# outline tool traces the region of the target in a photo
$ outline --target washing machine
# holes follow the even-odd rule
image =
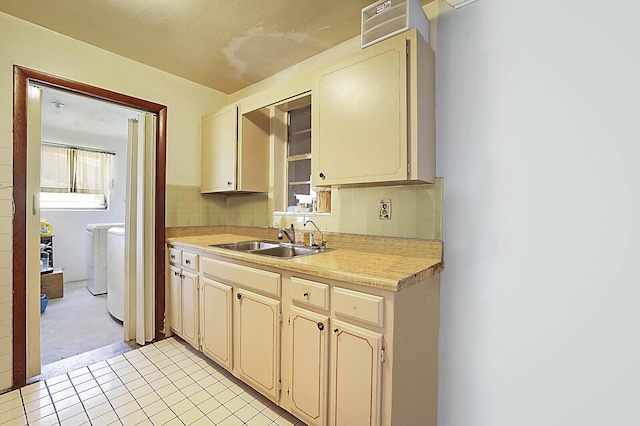
[[[125,229],[121,227],[112,227],[107,231],[108,235],[108,258],[107,279],[108,285],[107,298],[108,310],[113,317],[121,321],[124,319],[124,275]]]
[[[93,223],[87,225],[87,285],[88,290],[94,295],[98,295],[107,293],[107,264],[108,260],[107,241],[107,232],[110,228],[118,226],[123,228],[125,223]]]

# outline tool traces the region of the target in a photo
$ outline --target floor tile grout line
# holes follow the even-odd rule
[[[99,393],[106,396],[105,390],[97,379],[107,374],[115,373],[115,377],[121,382],[126,391],[134,399],[144,418],[141,422],[151,421],[151,417],[144,410],[138,400],[153,391],[158,397],[158,401],[164,401],[165,397],[159,395],[156,389],[151,384],[157,380],[166,379],[179,391],[182,397],[181,401],[187,400],[193,407],[182,413],[183,414],[195,408],[203,416],[199,418],[209,418],[210,413],[206,414],[191,397],[204,391],[209,397],[214,399],[220,405],[216,409],[223,406],[229,411],[230,415],[221,420],[223,421],[232,417],[244,425],[250,424],[251,420],[261,415],[267,417],[272,426],[277,424],[277,419],[282,417],[288,412],[275,405],[277,417],[273,419],[264,412],[275,404],[268,398],[261,402],[262,407],[253,405],[261,394],[257,392],[258,397],[249,394],[251,402],[241,396],[248,390],[235,376],[229,374],[224,368],[194,352],[185,344],[179,344],[180,339],[171,339],[175,342],[169,342],[160,346],[152,344],[155,348],[143,351],[139,348],[129,352],[130,356],[117,355],[123,359],[110,363],[106,360],[98,362],[106,364],[92,369],[87,366],[87,372],[80,373],[72,375],[74,379],[88,373],[95,384],[84,391],[96,388],[100,391],[93,397],[97,397]],[[127,384],[132,382],[138,378],[125,383],[112,366],[126,360],[128,365],[144,380],[144,384],[130,390]],[[176,367],[175,372],[179,371],[184,374],[184,378],[188,378],[193,382],[180,387],[176,386],[174,380],[170,379],[165,372],[163,367],[158,367],[156,362],[161,362],[167,359]],[[72,380],[70,373],[64,373],[64,378],[51,385],[52,386],[68,379],[75,394],[80,402],[89,424],[93,424],[93,420],[89,417],[85,400],[81,400],[78,386],[89,381],[87,380],[77,384]],[[45,379],[44,384],[47,391],[47,395],[51,401],[59,425],[61,422],[57,407],[53,400],[53,395],[49,384]],[[149,374],[160,372],[161,376],[151,382],[140,370],[153,366],[155,370]],[[236,414],[248,406],[256,411],[246,422]],[[241,398],[242,407],[232,411],[224,405],[237,397]],[[224,403],[215,397],[226,390],[230,391],[233,397]],[[151,391],[136,398],[133,392],[143,386],[149,386]],[[183,424],[185,423],[171,406],[164,404],[175,417],[167,421],[177,421]],[[19,394],[22,405],[22,412],[28,425],[25,400],[21,390]],[[218,383],[224,388],[214,395],[207,388]],[[205,388],[199,381],[210,377],[216,381]],[[106,401],[116,416],[118,422],[122,420],[115,410],[112,402],[107,396]],[[189,396],[182,390],[194,384],[198,385],[195,392],[191,390]],[[198,373],[203,370],[208,374],[198,379],[193,379],[190,375]],[[93,372],[109,367],[109,372],[97,375]],[[164,356],[161,360],[155,356],[160,354]],[[302,424],[299,420],[295,424]],[[155,357],[156,361],[150,359]],[[198,367],[194,369],[194,365]]]

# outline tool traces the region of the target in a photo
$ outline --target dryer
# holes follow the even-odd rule
[[[93,223],[86,226],[87,233],[87,287],[91,294],[96,295],[104,294],[108,292],[107,279],[108,253],[108,230],[113,227],[123,227],[125,223]]]

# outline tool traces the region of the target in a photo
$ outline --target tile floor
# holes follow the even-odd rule
[[[0,395],[0,425],[68,425],[72,426],[89,425],[223,425],[278,426],[292,425],[305,426],[298,419],[286,412],[209,360],[178,338],[170,338],[82,368]]]

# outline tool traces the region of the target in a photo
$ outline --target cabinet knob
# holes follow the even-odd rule
[[[242,295],[239,293],[237,293],[237,296],[236,296],[238,300],[241,300],[242,299]]]
[[[338,333],[339,330],[336,328],[335,330],[334,328],[334,333]]]
[[[228,186],[231,186],[232,184],[231,180],[230,182],[229,180],[227,183]]]
[[[173,260],[175,260],[175,255],[171,255],[170,258]]]
[[[317,326],[320,331],[324,330],[324,324],[322,322],[318,322],[317,325]]]
[[[186,264],[190,264],[190,262],[191,264],[190,259],[186,259],[185,262]]]
[[[303,297],[309,297],[309,293],[307,292],[306,291],[303,295]]]
[[[325,177],[324,173],[320,172],[319,175],[320,178],[324,179]]]
[[[176,271],[174,271],[174,276],[178,276],[180,274]]]

